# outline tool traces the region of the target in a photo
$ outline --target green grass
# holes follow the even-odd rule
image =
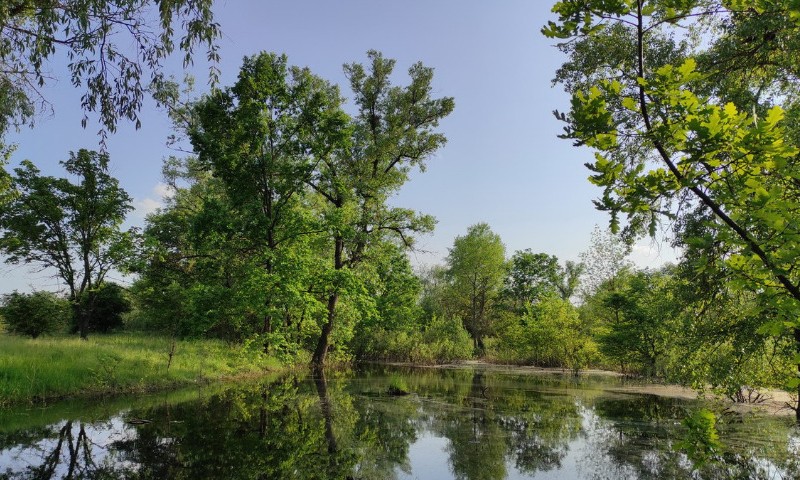
[[[257,375],[284,368],[277,360],[218,341],[208,340],[177,341],[171,365],[167,368],[172,341],[168,338],[130,334],[92,335],[87,342],[74,337],[53,337],[33,339],[0,334],[0,406],[18,403],[33,402],[76,396],[86,396],[155,390],[199,382]]]

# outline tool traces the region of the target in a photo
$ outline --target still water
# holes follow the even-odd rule
[[[708,429],[691,428],[684,420],[704,407],[696,401],[617,392],[623,381],[617,378],[528,375],[485,369],[408,369],[372,367],[320,377],[300,374],[262,379],[246,384],[207,387],[134,399],[119,399],[91,404],[71,402],[44,408],[0,411],[0,479],[47,479],[51,478],[232,479],[454,479],[800,478],[800,434],[790,418],[748,414],[720,414],[715,428],[720,440],[711,442]],[[392,396],[395,386],[412,393]]]

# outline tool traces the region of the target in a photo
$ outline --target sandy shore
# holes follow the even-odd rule
[[[758,411],[773,415],[781,415],[794,416],[796,412],[788,406],[796,404],[796,400],[788,392],[776,390],[764,390],[762,400],[757,403],[736,403],[726,398],[707,394],[702,397],[707,400],[720,403],[721,408],[739,412]],[[611,392],[638,394],[650,394],[665,397],[691,399],[696,399],[700,397],[697,391],[680,385],[669,385],[651,384],[653,385],[629,386],[606,389]]]
[[[737,403],[722,397],[716,397],[708,393],[703,396],[706,400],[718,403],[721,408],[739,412],[760,412],[773,415],[795,416],[795,412],[788,405],[796,405],[796,399],[788,392],[777,390],[764,390],[763,400],[758,403]],[[529,374],[533,375],[548,374],[573,374],[572,370],[560,368],[547,368],[528,366],[494,364],[477,360],[471,360],[458,363],[434,365],[427,366],[403,363],[390,363],[390,365],[407,366],[422,368],[447,369],[479,368],[483,370],[517,374]],[[650,383],[650,384],[623,386],[611,386],[602,390],[614,393],[625,394],[637,394],[654,395],[671,398],[694,399],[701,398],[696,390],[678,385]],[[586,369],[579,372],[579,376],[594,376],[623,377],[624,375],[618,372],[594,369]]]

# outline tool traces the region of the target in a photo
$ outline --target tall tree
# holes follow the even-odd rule
[[[605,189],[597,207],[612,212],[612,226],[618,227],[617,215],[626,214],[629,233],[648,229],[652,234],[660,217],[679,218],[700,208],[705,233],[684,239],[709,249],[722,244],[726,254],[719,259],[735,276],[736,287],[757,293],[773,314],[762,330],[793,337],[800,353],[800,225],[800,193],[798,152],[800,103],[798,93],[800,34],[800,9],[795,2],[768,0],[687,0],[678,2],[662,0],[615,2],[582,0],[557,2],[554,9],[559,19],[543,29],[546,35],[572,40],[561,47],[572,56],[556,76],[573,95],[571,113],[558,116],[568,123],[564,136],[596,150],[591,181]],[[788,386],[800,389],[800,376],[787,381]],[[692,28],[693,36],[680,35],[684,27]]]
[[[651,271],[645,270],[622,274],[620,290],[602,298],[620,314],[607,324],[607,331],[599,337],[601,351],[621,365],[630,365],[649,376],[663,376],[664,370],[662,362],[670,344],[674,343],[680,327],[680,314],[686,306],[678,297],[678,277],[674,275],[672,268],[667,267],[659,271]]]
[[[371,50],[368,54],[369,63],[366,67],[357,63],[345,65],[345,72],[353,92],[356,113],[348,124],[346,141],[330,145],[329,151],[320,153],[317,166],[309,183],[327,204],[324,216],[331,239],[332,263],[329,275],[331,282],[327,298],[327,314],[312,360],[315,365],[322,365],[326,357],[336,319],[337,306],[341,295],[354,280],[353,269],[366,258],[371,247],[386,241],[396,241],[407,249],[412,246],[412,233],[431,230],[434,219],[406,209],[388,206],[387,201],[407,180],[413,167],[424,168],[425,161],[446,142],[444,135],[436,131],[439,121],[452,111],[454,103],[451,97],[432,98],[433,70],[418,63],[409,68],[410,85],[404,87],[392,86],[390,79],[395,63],[378,52]]]
[[[15,170],[13,186],[18,195],[0,212],[0,251],[7,255],[6,262],[14,264],[35,264],[43,269],[52,268],[66,286],[81,338],[87,338],[89,326],[92,322],[92,303],[84,301],[87,294],[100,287],[110,269],[120,264],[132,250],[132,233],[121,231],[120,226],[127,212],[132,209],[131,199],[108,172],[108,155],[86,150],[79,150],[77,154],[71,152],[69,160],[60,162],[67,172],[78,179],[79,183],[72,183],[69,179],[45,176],[28,160]]]
[[[558,260],[556,256],[543,253],[534,253],[529,249],[518,251],[513,254],[509,262],[509,272],[506,278],[503,295],[511,301],[513,309],[519,313],[524,313],[529,306],[546,296],[554,294],[559,290],[560,281]]]
[[[567,261],[563,266],[559,266],[559,275],[558,282],[556,286],[563,300],[570,300],[577,292],[581,281],[581,277],[585,270],[585,265],[581,262]]]
[[[229,197],[239,214],[252,220],[245,235],[251,242],[245,246],[250,252],[257,251],[265,272],[262,295],[264,300],[262,333],[272,333],[272,321],[296,298],[292,293],[303,289],[289,287],[301,279],[296,270],[298,260],[292,247],[303,236],[316,231],[319,227],[312,224],[302,200],[316,162],[338,146],[348,119],[340,107],[342,101],[338,89],[313,74],[306,68],[288,67],[286,55],[263,53],[245,59],[237,82],[233,87],[215,92],[193,106],[189,136],[200,163],[222,181]]]
[[[495,308],[506,273],[505,248],[499,236],[491,230],[487,223],[478,223],[468,228],[467,234],[456,238],[447,258],[448,274],[455,299],[458,304],[458,312],[461,317],[465,327],[472,337],[476,353],[481,354],[485,351],[484,338],[492,332],[492,322]]]
[[[590,248],[579,255],[582,263],[581,294],[584,299],[594,295],[602,285],[607,289],[614,289],[614,283],[619,273],[632,265],[627,258],[630,252],[630,246],[618,235],[596,226],[591,233]]]

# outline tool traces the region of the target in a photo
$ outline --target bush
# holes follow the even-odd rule
[[[68,323],[70,316],[69,302],[49,292],[40,291],[29,294],[15,292],[4,296],[3,303],[0,313],[4,318],[6,327],[9,332],[36,338],[43,334],[52,332],[64,327]]]
[[[88,331],[93,332],[107,333],[113,330],[120,329],[123,325],[123,315],[131,310],[131,303],[128,299],[124,288],[114,283],[103,283],[99,288],[86,292],[81,301],[81,310],[88,315]],[[73,333],[78,331],[77,319],[73,318],[72,323]]]
[[[423,340],[424,344],[430,347],[432,360],[439,363],[471,358],[473,351],[473,342],[471,337],[464,327],[459,319],[448,317],[434,317],[425,330],[423,334]]]
[[[410,330],[389,330],[379,327],[374,327],[363,333],[362,338],[356,349],[357,359],[364,360],[399,361],[426,364],[451,362],[455,360],[471,358],[473,349],[471,338],[458,319],[434,317],[424,331]]]
[[[579,370],[595,362],[599,356],[596,345],[592,338],[588,326],[583,324],[575,307],[568,302],[556,297],[547,297],[529,309],[525,315],[517,319],[512,319],[500,327],[497,351],[492,352],[497,360],[518,363],[522,362],[544,367],[558,367]]]

